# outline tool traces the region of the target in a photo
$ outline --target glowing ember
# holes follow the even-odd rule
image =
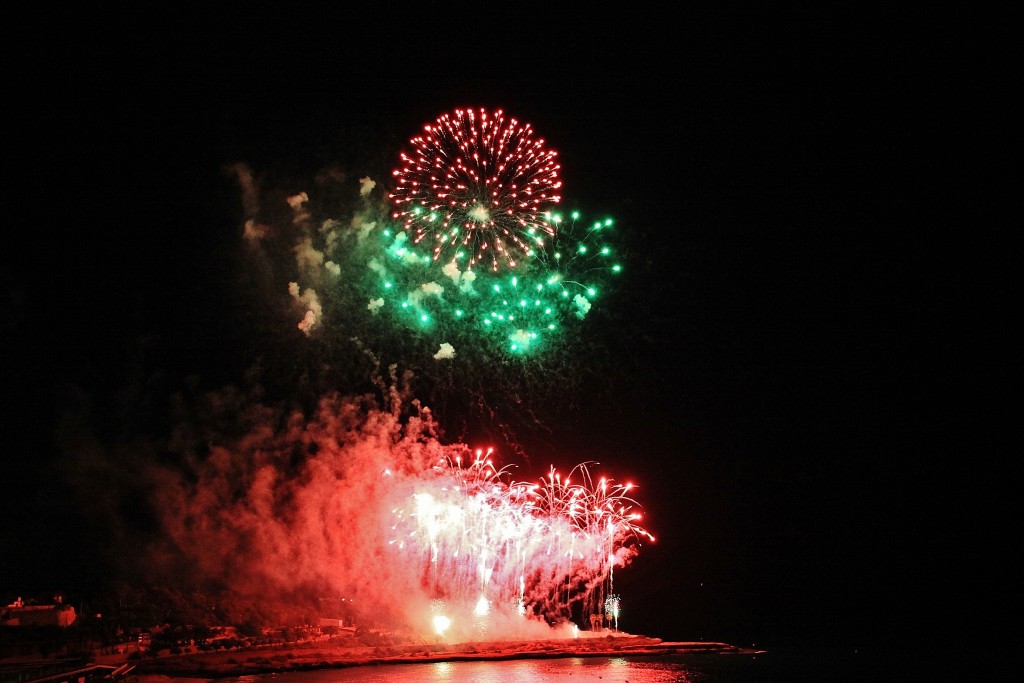
[[[618,621],[620,613],[620,596],[612,594],[607,597],[605,601],[605,614],[612,620],[614,628],[618,630]]]
[[[433,618],[433,624],[435,631],[438,635],[443,636],[450,624],[450,619],[447,617],[442,615],[438,615]]]

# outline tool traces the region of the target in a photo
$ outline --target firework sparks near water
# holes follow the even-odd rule
[[[190,585],[226,586],[238,597],[258,601],[264,610],[287,602],[292,610],[318,596],[343,596],[357,624],[432,634],[453,641],[544,638],[573,631],[572,625],[603,623],[616,617],[605,608],[614,592],[614,570],[627,566],[653,537],[641,525],[639,507],[630,495],[634,486],[591,477],[592,463],[580,464],[565,477],[553,468],[537,482],[512,479],[509,467],[496,467],[491,452],[442,443],[435,435],[431,411],[424,409],[414,418],[401,421],[396,405],[382,411],[359,397],[326,396],[312,415],[278,414],[264,406],[233,404],[229,396],[209,396],[196,406],[197,422],[179,435],[174,450],[193,467],[177,476],[162,472],[156,495],[167,538],[159,553],[163,567],[174,554],[186,556]],[[252,428],[227,437],[220,422],[237,412]],[[217,424],[216,432],[201,426],[202,419]]]
[[[617,485],[603,478],[594,484],[587,463],[578,465],[566,479],[553,469],[541,483],[514,482],[479,450],[474,460],[466,465],[446,458],[432,469],[436,478],[432,486],[414,494],[411,507],[396,509],[395,538],[391,543],[412,556],[423,569],[422,584],[435,595],[443,596],[449,614],[461,614],[465,624],[472,613],[479,617],[488,615],[492,605],[504,606],[511,613],[528,613],[548,620],[567,619],[574,612],[585,620],[604,611],[607,598],[613,595],[613,568],[627,565],[642,541],[655,538],[638,524],[641,517],[636,502],[627,495],[633,485]],[[578,484],[570,481],[572,474],[580,475]]]

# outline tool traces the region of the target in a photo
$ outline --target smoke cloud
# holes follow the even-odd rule
[[[546,638],[568,630],[573,609],[595,611],[610,589],[606,584],[611,566],[628,564],[636,549],[606,527],[585,528],[559,506],[586,503],[574,495],[545,499],[536,485],[518,482],[465,444],[443,444],[430,410],[411,397],[392,366],[388,384],[380,383],[382,397],[325,395],[309,414],[270,408],[231,391],[206,394],[191,410],[193,419],[180,422],[171,441],[178,466],[154,469],[152,479],[160,482],[152,501],[163,531],[150,556],[154,573],[184,566],[195,585],[217,588],[222,599],[259,604],[264,613],[279,615],[302,612],[430,635],[435,615],[452,619],[446,637],[462,640]],[[322,613],[326,603],[345,614]]]

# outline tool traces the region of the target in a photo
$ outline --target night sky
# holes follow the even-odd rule
[[[998,315],[1008,325],[1014,308],[1000,303],[1009,284],[999,246],[1009,228],[992,201],[1009,183],[991,170],[1009,159],[997,132],[1003,94],[992,71],[977,70],[977,51],[994,43],[944,30],[899,33],[822,20],[720,22],[712,27],[608,17],[598,29],[477,32],[423,28],[423,35],[390,30],[385,21],[247,18],[212,38],[181,19],[132,17],[126,33],[83,28],[70,21],[43,43],[22,35],[21,67],[11,70],[7,147],[7,237],[2,255],[3,386],[0,593],[5,598],[49,589],[85,593],[106,572],[106,531],[82,512],[84,497],[98,506],[123,477],[85,484],[75,457],[70,457],[67,435],[91,433],[93,441],[69,449],[111,451],[170,422],[169,397],[191,381],[212,389],[240,380],[252,355],[272,341],[258,336],[260,316],[240,289],[241,209],[237,183],[223,171],[235,161],[271,174],[283,184],[340,163],[355,175],[390,171],[400,146],[430,120],[459,106],[501,108],[533,124],[562,159],[565,197],[595,213],[608,213],[629,246],[624,290],[604,342],[616,358],[599,390],[565,398],[574,407],[551,417],[549,429],[522,433],[522,444],[541,475],[549,461],[561,466],[592,459],[639,484],[646,526],[658,539],[615,576],[624,607],[623,630],[679,640],[714,639],[746,645],[825,643],[848,647],[967,639],[977,643],[1004,642],[1015,573],[1002,557],[1015,544],[1007,524],[1020,509],[1010,474],[1015,453],[998,442],[1003,420],[1010,415],[998,392],[1009,387],[1020,362],[997,363]],[[155,528],[142,500],[115,510],[141,529]]]

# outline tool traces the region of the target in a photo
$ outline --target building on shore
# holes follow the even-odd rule
[[[16,627],[21,626],[53,626],[68,627],[75,623],[77,616],[73,605],[63,603],[62,599],[58,596],[52,604],[26,604],[20,597],[10,604],[0,609],[0,626]]]

